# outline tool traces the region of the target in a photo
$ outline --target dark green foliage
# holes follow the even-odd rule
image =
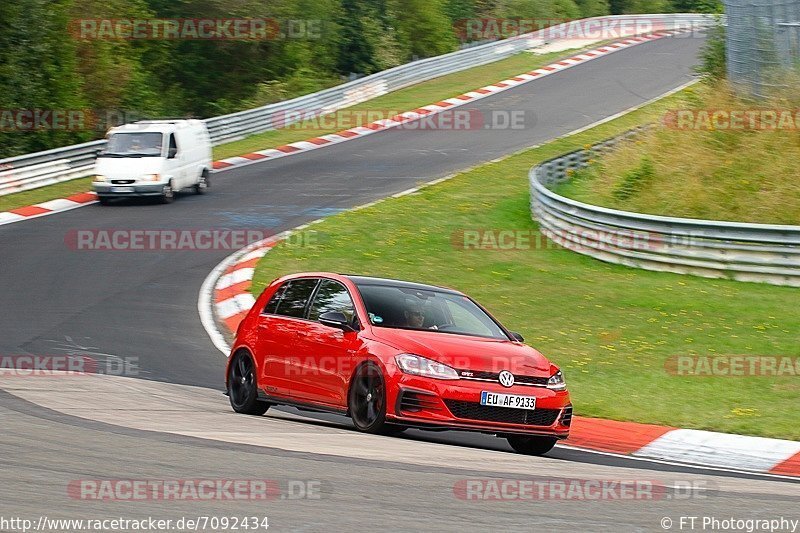
[[[719,22],[709,30],[707,39],[701,52],[701,63],[698,70],[704,77],[713,81],[726,78],[726,58],[725,27]]]

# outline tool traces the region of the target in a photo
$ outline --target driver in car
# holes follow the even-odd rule
[[[404,312],[407,326],[414,328],[422,328],[425,320],[421,305],[417,302],[412,300],[407,300],[406,308]]]

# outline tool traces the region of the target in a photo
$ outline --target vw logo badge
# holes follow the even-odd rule
[[[499,373],[499,380],[500,384],[506,387],[510,387],[514,385],[514,376],[510,371],[504,370]]]

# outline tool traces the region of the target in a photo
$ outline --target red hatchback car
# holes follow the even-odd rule
[[[558,439],[567,438],[573,411],[561,371],[536,350],[524,344],[520,335],[507,330],[474,300],[454,290],[403,281],[326,273],[302,273],[277,279],[266,288],[239,327],[226,370],[226,384],[231,405],[236,412],[262,416],[271,405],[288,405],[307,410],[333,412],[349,416],[358,430],[371,433],[395,434],[409,427],[424,429],[452,429],[484,432],[503,437],[520,453],[539,455],[550,451]]]

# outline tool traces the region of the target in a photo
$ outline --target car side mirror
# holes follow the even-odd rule
[[[509,332],[513,340],[520,342],[524,342],[524,338],[523,337],[520,333],[511,331],[512,332]]]
[[[352,331],[354,330],[344,313],[337,311],[327,311],[319,316],[319,322],[324,325],[346,331]]]

